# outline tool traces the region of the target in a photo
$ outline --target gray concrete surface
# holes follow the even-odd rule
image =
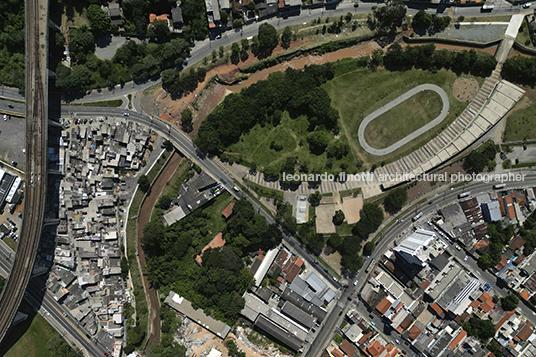
[[[369,115],[361,122],[358,131],[358,137],[360,144],[365,150],[371,154],[379,156],[386,155],[396,150],[434,127],[443,121],[448,114],[449,106],[449,100],[445,91],[437,85],[429,84],[422,84],[408,91]],[[443,102],[443,106],[440,114],[435,119],[388,147],[383,149],[377,149],[373,148],[366,142],[364,133],[367,125],[379,116],[420,92],[426,90],[430,90],[436,92],[441,98]]]
[[[501,24],[487,23],[462,23],[461,27],[453,24],[443,31],[431,35],[427,34],[419,37],[442,38],[464,40],[485,43],[503,38],[507,25],[500,23]]]
[[[4,121],[2,114],[0,117],[0,160],[10,164],[12,160],[17,162],[17,167],[24,170],[26,159],[23,150],[25,147],[25,132],[26,124],[24,118],[8,116],[9,120]]]
[[[107,35],[97,40],[96,44],[97,44],[95,53],[97,57],[103,60],[108,60],[112,59],[118,49],[128,41],[134,41],[137,43],[143,42],[136,38],[132,38],[129,40],[126,39],[126,37],[119,36]]]

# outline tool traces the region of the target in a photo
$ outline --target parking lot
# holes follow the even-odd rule
[[[1,160],[9,164],[13,161],[17,162],[17,167],[24,170],[25,164],[25,155],[23,151],[25,144],[25,119],[18,117],[10,117],[12,116],[2,114],[0,117],[0,160]]]

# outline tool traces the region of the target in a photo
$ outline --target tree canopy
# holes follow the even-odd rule
[[[368,18],[368,23],[370,28],[378,31],[381,35],[392,34],[396,33],[398,27],[400,27],[406,15],[406,8],[402,1],[391,1],[387,5],[379,7],[373,7],[373,13]]]
[[[483,341],[493,337],[495,334],[495,325],[489,320],[483,320],[475,317],[471,317],[468,322],[462,322],[460,323],[464,329],[469,335],[474,336],[478,338]]]
[[[101,7],[95,4],[92,4],[87,7],[86,11],[86,15],[90,24],[90,26],[94,33],[96,37],[100,37],[106,33],[110,30],[111,24],[110,20],[108,16]]]
[[[501,298],[501,305],[503,309],[507,311],[511,311],[517,308],[518,302],[519,302],[518,298],[514,295],[512,294],[510,294],[503,298]]]
[[[259,26],[258,35],[259,46],[258,50],[261,57],[265,57],[269,56],[278,44],[279,42],[277,31],[274,26],[267,23],[264,23]]]
[[[399,187],[389,192],[384,201],[384,206],[387,212],[391,214],[398,212],[403,207],[406,202],[408,197],[407,192],[404,187]]]

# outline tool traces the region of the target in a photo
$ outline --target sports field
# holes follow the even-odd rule
[[[533,104],[525,109],[519,110],[511,114],[507,119],[503,140],[503,142],[514,141],[518,141],[528,139],[536,139],[536,106]]]

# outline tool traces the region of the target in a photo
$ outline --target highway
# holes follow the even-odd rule
[[[37,311],[42,310],[42,314],[45,319],[49,321],[52,319],[51,325],[55,327],[62,336],[66,339],[66,334],[72,337],[68,340],[77,341],[78,346],[83,348],[87,351],[89,356],[104,356],[104,352],[108,350],[94,339],[89,338],[85,332],[78,327],[78,323],[52,296],[47,289],[43,289],[43,284],[39,284],[32,278],[28,285],[24,299]],[[7,276],[10,273],[12,257],[16,254],[5,244],[0,244],[0,272],[6,273],[1,275]]]
[[[3,339],[23,298],[33,267],[41,233],[44,215],[46,180],[46,160],[48,127],[47,118],[48,114],[47,105],[48,76],[47,69],[48,47],[48,35],[48,0],[25,0],[26,35],[26,91],[31,94],[26,97],[26,167],[25,198],[23,220],[17,252],[10,274],[0,300],[0,341]]]

